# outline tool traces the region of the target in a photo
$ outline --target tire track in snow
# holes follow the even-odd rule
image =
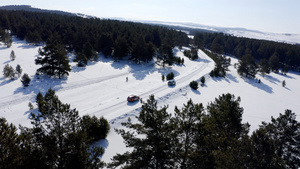
[[[203,53],[203,51],[199,51],[201,55],[199,55],[205,57],[203,58],[211,61],[207,62],[199,62],[199,66],[194,69],[193,71],[188,74],[181,77],[176,80],[177,83],[175,88],[169,92],[160,97],[160,98],[164,97],[168,95],[169,96],[178,92],[175,92],[175,91],[188,86],[190,81],[191,80],[195,80],[200,79],[200,77],[206,75],[205,71],[203,74],[203,71],[211,66],[214,67],[214,63],[207,55]],[[124,117],[124,114],[128,113],[137,109],[138,109],[137,106],[132,106],[132,107],[129,111],[124,110],[124,105],[126,105],[127,101],[125,100],[126,101],[121,101],[114,104],[109,107],[101,108],[99,108],[96,112],[92,113],[91,114],[91,115],[102,116],[107,116],[111,117],[107,120],[112,121],[114,121],[118,119],[120,119],[120,117]],[[159,94],[159,93],[169,89],[169,88],[166,83],[163,83],[163,84],[159,86],[154,89],[152,89],[141,94],[140,95],[141,98],[148,98],[149,95],[154,94]],[[123,110],[125,111],[124,112],[120,112],[120,110]]]
[[[121,77],[126,75],[130,75],[132,73],[130,72],[126,72],[122,73],[113,75],[95,78],[87,78],[81,75],[79,75],[86,79],[86,80],[77,81],[77,82],[68,83],[64,86],[53,86],[52,89],[56,90],[56,93],[58,93],[71,90],[75,90],[82,87],[96,84],[104,82],[112,79]],[[0,97],[0,109],[5,107],[9,105],[10,106],[16,105],[25,102],[27,102],[37,96],[35,95],[37,94],[30,94],[26,95],[13,95],[4,97]],[[142,68],[137,69],[137,71],[140,70],[144,69],[146,67],[154,66],[151,64],[148,65]]]

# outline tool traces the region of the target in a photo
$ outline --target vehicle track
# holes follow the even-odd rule
[[[106,76],[102,77],[94,78],[86,78],[86,80],[82,80],[75,82],[69,83],[64,86],[61,88],[60,87],[62,86],[52,86],[52,90],[53,89],[57,91],[55,92],[58,93],[59,93],[70,90],[75,90],[82,87],[96,84],[104,82],[112,79],[121,77],[126,75],[130,75],[132,73],[128,72],[124,72],[119,74]],[[24,95],[14,95],[10,96],[0,97],[0,109],[8,105],[11,106],[19,104],[23,102],[27,102],[37,96],[33,93],[30,94]],[[154,65],[150,64],[145,67],[148,67],[152,66]],[[140,70],[144,68],[141,68],[137,70]],[[59,88],[60,88],[60,89],[58,90],[55,89]]]
[[[203,59],[207,59],[211,61],[209,62],[200,62],[198,67],[197,67],[191,72],[187,75],[181,76],[182,77],[176,79],[176,87],[171,91],[178,90],[178,88],[182,88],[188,86],[190,81],[199,79],[200,77],[204,75],[204,73],[200,73],[207,68],[210,64],[214,64],[214,63],[208,56],[201,51],[199,52],[202,52],[201,55],[202,56],[206,57]],[[106,116],[108,115],[113,117],[115,113],[115,118],[123,114],[128,113],[128,111],[126,112],[120,112],[120,110],[124,111],[124,105],[126,105],[127,101],[126,100],[117,102],[111,106],[110,107],[100,108],[95,112],[90,115],[102,116]],[[162,84],[154,89],[152,89],[141,94],[140,95],[141,98],[147,98],[149,95],[154,94],[158,94],[163,91],[169,89],[169,88],[166,84]],[[134,110],[138,107],[132,105],[132,109],[130,111]],[[169,92],[168,94],[172,93],[173,92]]]
[[[132,105],[128,109],[127,100],[117,100],[117,102],[109,106],[101,105],[103,106],[98,105],[95,111],[94,109],[94,113],[90,113],[90,115],[103,116],[110,116],[110,120],[118,117],[133,110],[137,109],[138,105]],[[174,91],[187,86],[191,80],[196,80],[200,78],[203,73],[201,74],[202,71],[206,69],[209,65],[214,63],[208,56],[201,51],[199,51],[199,57],[205,57],[200,59],[210,60],[210,62],[199,62],[199,66],[195,67],[189,74],[183,75],[176,79],[176,85],[173,90],[168,93],[169,94],[174,92]],[[62,93],[66,91],[73,90],[90,85],[93,85],[124,76],[130,75],[132,72],[125,72],[119,74],[102,77],[96,78],[89,78],[83,77],[87,80],[82,80],[75,82],[67,84],[55,92]],[[24,102],[28,102],[28,100],[32,100],[36,95],[33,93],[26,95],[17,95],[2,97],[0,97],[0,109],[8,105],[11,106]],[[162,95],[158,93],[171,89],[164,83],[154,88],[144,92],[140,94],[140,98],[147,98],[150,94]],[[144,67],[139,69],[135,69],[135,71],[138,71],[146,68]],[[150,64],[146,66],[147,67],[154,66]],[[55,90],[56,88],[54,85],[53,89]],[[127,106],[125,110],[124,106]]]

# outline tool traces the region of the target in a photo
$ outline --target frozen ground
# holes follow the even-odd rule
[[[147,99],[149,95],[154,94],[156,99],[159,101],[159,106],[165,105],[169,105],[168,111],[172,113],[176,104],[179,108],[191,98],[196,103],[202,103],[205,105],[213,100],[221,94],[226,93],[231,93],[242,98],[241,105],[244,109],[243,122],[249,122],[251,126],[251,131],[255,130],[262,121],[270,121],[271,116],[278,117],[279,113],[284,113],[284,109],[290,109],[298,115],[297,119],[299,122],[300,104],[297,98],[300,96],[299,83],[300,85],[300,75],[294,72],[290,72],[286,75],[272,73],[264,77],[257,75],[257,77],[262,83],[257,83],[255,79],[246,79],[239,77],[235,68],[230,65],[230,71],[225,79],[217,78],[209,78],[208,73],[214,68],[214,62],[200,50],[199,53],[200,59],[192,61],[182,55],[184,54],[175,47],[174,54],[180,57],[184,57],[184,65],[176,65],[164,68],[156,65],[152,62],[142,65],[138,65],[127,60],[117,62],[113,62],[111,59],[100,56],[99,61],[90,63],[86,68],[78,68],[74,62],[71,62],[72,70],[68,78],[62,79],[53,79],[45,76],[35,77],[35,71],[40,66],[34,65],[34,60],[38,53],[39,46],[32,46],[15,38],[11,48],[7,48],[2,44],[0,47],[0,70],[2,71],[5,65],[8,64],[15,68],[18,63],[25,73],[29,74],[32,80],[30,86],[26,88],[23,87],[20,79],[13,80],[5,79],[1,72],[0,79],[0,117],[4,117],[12,124],[30,126],[28,102],[33,102],[36,109],[35,98],[36,94],[40,91],[44,94],[50,87],[54,89],[62,102],[70,104],[72,108],[76,108],[81,115],[90,114],[98,117],[103,116],[110,122],[112,128],[106,140],[98,142],[107,150],[101,159],[109,163],[111,157],[117,153],[121,153],[127,150],[120,136],[115,133],[113,129],[121,127],[121,122],[127,121],[129,116],[134,122],[134,117],[138,115],[141,104],[139,102],[129,103],[125,100],[129,94],[137,94],[143,99]],[[206,76],[206,85],[200,88],[196,91],[190,89],[189,84],[191,80],[199,80],[201,76]],[[161,79],[162,74],[166,75],[170,72],[175,73],[176,86],[168,87],[166,82]],[[15,61],[10,61],[9,55],[13,49],[17,57]],[[286,82],[286,87],[282,87],[281,83],[284,79]],[[237,62],[236,58],[231,58],[232,64]],[[128,82],[125,80],[128,76]],[[70,57],[72,61],[72,55]]]

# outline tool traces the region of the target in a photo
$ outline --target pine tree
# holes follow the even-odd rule
[[[282,74],[286,75],[288,72],[290,68],[286,63],[281,70]]]
[[[248,54],[246,54],[246,55],[242,57],[239,61],[238,70],[237,70],[240,75],[242,76],[254,78],[257,72],[257,66],[254,60],[253,56],[252,56]]]
[[[242,121],[243,108],[240,105],[241,97],[235,98],[235,95],[227,94],[222,94],[207,106],[207,110],[208,114],[204,121],[204,128],[208,134],[205,136],[205,140],[210,144],[207,146],[211,147],[207,150],[211,153],[215,161],[211,161],[217,169],[220,165],[220,167],[231,168],[229,167],[237,168],[240,163],[238,158],[233,158],[236,157],[236,150],[240,147],[236,147],[236,145],[239,145],[242,137],[247,136],[249,129],[249,124],[243,124]]]
[[[39,49],[39,55],[35,62],[37,65],[41,65],[43,66],[36,71],[43,73],[44,73],[48,75],[58,75],[59,79],[60,78],[65,75],[68,75],[71,70],[69,63],[69,58],[68,60],[66,50],[61,46],[59,46],[52,44],[48,45],[47,45],[42,49],[44,50]]]
[[[171,65],[173,64],[172,60],[174,56],[172,49],[172,47],[170,45],[164,44],[159,48],[157,57],[158,61],[157,63],[162,64],[162,65],[164,68],[166,64]]]
[[[16,71],[18,75],[18,77],[20,77],[22,73],[22,69],[20,65],[18,64],[16,67]]]
[[[267,132],[264,128],[264,127],[259,127],[261,128],[257,130],[252,133],[251,138],[253,150],[253,155],[251,156],[253,165],[251,168],[284,168],[282,164],[282,159],[281,161],[279,156],[278,158],[275,153],[274,141],[272,138],[268,136]],[[266,123],[263,123],[263,126],[265,126]]]
[[[77,109],[71,109],[69,104],[63,104],[58,98],[53,90],[49,90],[44,96],[39,96],[37,100],[43,100],[44,104],[47,104],[47,110],[43,107],[39,107],[41,105],[38,102],[38,109],[44,111],[39,114],[31,114],[31,121],[34,127],[31,129],[24,127],[20,129],[23,136],[30,136],[27,141],[33,146],[30,150],[31,152],[29,153],[30,159],[36,161],[32,168],[36,168],[35,166],[46,168],[99,168],[104,165],[99,158],[104,152],[102,148],[95,146],[91,146],[89,138],[84,131]]]
[[[176,105],[175,110],[175,116],[171,118],[171,124],[174,128],[172,137],[176,139],[173,140],[173,148],[174,148],[173,152],[175,152],[173,158],[175,162],[175,166],[179,166],[183,169],[194,168],[201,168],[200,162],[203,162],[201,156],[205,153],[197,150],[197,141],[199,137],[203,136],[202,132],[203,128],[202,118],[204,114],[204,108],[202,104],[194,104],[191,99],[183,106],[183,107],[180,111]]]
[[[16,56],[14,51],[12,49],[10,56],[10,58],[13,62],[15,60]]]
[[[9,77],[11,73],[11,70],[9,65],[7,63],[4,67],[3,72],[4,77]]]
[[[267,60],[266,59],[262,59],[259,63],[259,70],[264,77],[265,75],[270,73],[270,67]]]
[[[192,49],[191,47],[191,59],[194,60],[198,59],[199,55],[198,57],[198,49],[193,47]]]
[[[174,75],[175,76],[173,72],[169,73],[168,73],[166,77],[167,80],[171,80],[174,79]]]
[[[284,79],[282,82],[282,87],[285,87],[286,85],[286,81]]]
[[[204,84],[205,84],[205,77],[203,75],[200,79],[201,83]]]
[[[218,37],[216,37],[213,41],[211,47],[211,51],[216,52],[214,53],[222,54],[223,52],[223,48],[221,44],[221,39]]]
[[[76,63],[77,61],[77,66],[81,67],[85,67],[88,63],[88,58],[82,53],[78,52],[77,54],[76,52],[76,56],[74,60]]]
[[[91,141],[91,143],[96,142],[94,141],[98,141],[101,139],[105,139],[110,129],[110,127],[108,121],[102,117],[99,119],[95,116],[91,117],[88,115],[84,115],[86,116],[83,116],[81,121],[81,125],[85,133],[86,131],[87,135]]]
[[[257,130],[253,132],[251,138],[253,146],[253,162],[254,166],[252,168],[300,168],[300,140],[299,142],[300,134],[300,123],[296,119],[296,114],[289,110],[285,110],[285,114],[280,114],[278,118],[271,117],[271,123],[263,122]]]
[[[115,46],[114,51],[112,56],[115,60],[116,61],[120,60],[125,56],[128,54],[128,44],[125,38],[123,37],[118,36],[118,37],[115,42]]]
[[[2,118],[0,118],[0,152],[1,150],[0,157],[0,168],[5,169],[23,168],[21,167],[20,167],[22,163],[20,155],[21,150],[20,143],[20,139],[17,133],[17,129],[14,125],[10,124],[7,123],[6,119]]]
[[[12,41],[12,36],[6,31],[4,35],[3,40],[5,44],[7,47],[8,48],[10,48],[12,45],[13,39]]]
[[[275,153],[274,158],[277,158],[277,160],[279,156],[283,162],[279,161],[278,163],[283,165],[284,168],[299,168],[300,166],[300,124],[296,119],[296,114],[294,113],[290,110],[285,110],[285,114],[280,114],[278,118],[271,118],[271,122],[269,123],[263,123],[260,128],[263,130],[266,130],[266,134],[272,141],[272,146],[275,148],[274,153]]]
[[[272,53],[274,54],[269,58],[269,64],[271,68],[272,71],[277,72],[278,72],[280,65],[279,54],[276,52]]]
[[[87,42],[83,47],[83,53],[84,57],[85,57],[89,60],[91,60],[96,61],[98,58],[97,52],[95,51],[90,43],[91,42]],[[79,60],[83,61],[84,61],[84,60],[83,56],[79,56],[83,58]]]
[[[135,43],[133,45],[131,55],[131,60],[135,61],[136,63],[140,64],[143,59],[142,59],[145,54],[146,50],[146,44],[143,37],[141,36],[139,37],[135,37]]]
[[[10,79],[14,79],[16,75],[16,72],[13,68],[13,67],[7,64],[4,66],[3,73],[4,77],[9,77]]]
[[[33,110],[34,108],[33,104],[30,102],[28,104],[29,110]]]
[[[35,99],[39,112],[44,112],[47,110],[44,110],[45,108],[46,103],[45,102],[43,94],[40,92],[39,92],[36,97],[36,101]]]
[[[118,154],[113,157],[113,162],[109,164],[109,167],[114,167],[121,166],[127,168],[171,168],[173,165],[173,161],[171,158],[172,154],[171,149],[171,138],[170,134],[172,131],[169,126],[170,114],[166,113],[167,107],[165,106],[159,110],[157,107],[157,102],[152,94],[147,101],[143,103],[141,112],[137,118],[140,123],[133,124],[130,122],[123,123],[122,125],[126,127],[126,130],[122,129],[115,130],[120,134],[121,134],[127,147],[132,147],[133,151],[122,154]],[[145,136],[141,138],[137,134]]]
[[[198,88],[198,82],[196,81],[191,81],[193,82],[189,82],[191,83],[189,84],[192,89],[197,90]]]
[[[22,76],[21,81],[24,86],[25,87],[29,86],[29,84],[31,80],[27,73],[26,73]]]

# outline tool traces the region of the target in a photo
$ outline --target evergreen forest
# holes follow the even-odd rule
[[[141,111],[137,117],[138,123],[133,123],[130,119],[122,124],[125,128],[116,130],[123,138],[127,147],[131,147],[132,151],[115,155],[112,162],[107,165],[110,168],[120,167],[125,168],[148,168],[157,169],[170,168],[193,169],[233,168],[238,169],[250,168],[253,169],[296,169],[300,167],[300,124],[296,119],[296,114],[290,110],[286,110],[276,118],[272,117],[270,122],[263,122],[258,129],[251,134],[249,132],[250,124],[241,122],[244,109],[240,106],[241,98],[228,93],[221,95],[204,107],[202,103],[195,104],[191,99],[180,109],[177,106],[172,114],[168,112],[168,106],[158,107],[157,102],[152,94],[143,104]]]
[[[238,37],[227,34],[219,33],[215,33],[199,32],[194,35],[194,40],[193,44],[201,49],[206,48],[218,54],[224,54],[237,57],[239,59],[243,59],[243,57],[252,57],[257,64],[263,60],[267,61],[272,71],[277,72],[281,69],[285,71],[291,70],[300,71],[300,44],[290,44],[278,42],[263,40],[253,39],[242,37]]]
[[[138,63],[142,62],[146,62],[152,59],[158,49],[163,58],[166,57],[172,57],[169,53],[169,49],[172,49],[175,45],[182,46],[188,46],[189,42],[187,35],[183,32],[164,27],[144,24],[131,22],[104,19],[94,18],[85,18],[77,16],[71,16],[55,14],[23,11],[12,11],[0,10],[0,35],[4,41],[5,30],[10,30],[12,35],[14,35],[21,39],[33,44],[45,43],[50,45],[63,46],[70,52],[75,51],[77,55],[76,59],[79,62],[85,62],[88,60],[96,60],[95,55],[100,52],[106,56],[110,56],[114,58],[114,60],[119,60],[126,56],[131,56],[131,59]]]
[[[125,128],[116,129],[117,133],[123,137],[125,145],[133,151],[117,154],[113,158],[111,163],[105,164],[100,158],[105,149],[94,143],[105,138],[111,129],[106,118],[86,115],[81,117],[76,109],[60,101],[54,90],[50,89],[44,94],[38,92],[36,99],[37,111],[32,111],[33,105],[29,102],[30,112],[28,116],[31,122],[31,127],[19,126],[19,128],[7,122],[5,118],[0,118],[0,169],[35,168],[57,169],[66,168],[114,168],[119,167],[128,169],[143,168],[159,169],[168,168],[194,169],[199,168],[232,168],[279,169],[283,168],[296,169],[300,167],[300,124],[296,119],[296,114],[288,109],[277,117],[271,117],[270,122],[262,122],[258,129],[250,133],[250,124],[242,122],[244,109],[240,106],[241,98],[228,93],[219,96],[205,107],[202,103],[194,103],[190,100],[180,108],[176,107],[170,114],[167,105],[159,107],[153,94],[143,102],[140,111],[136,117],[139,122],[133,123],[130,118],[121,125]],[[254,77],[257,72],[257,63],[263,73],[282,70],[286,73],[289,69],[300,71],[300,46],[291,44],[237,37],[221,33],[196,33],[193,39],[189,39],[186,33],[176,30],[161,26],[114,20],[34,12],[0,10],[0,39],[9,47],[14,36],[33,44],[46,44],[40,51],[34,63],[43,65],[37,72],[61,77],[71,72],[67,52],[74,52],[79,66],[86,66],[88,61],[97,61],[99,52],[115,61],[121,60],[128,57],[137,63],[147,62],[156,57],[160,64],[164,66],[175,61],[172,50],[176,46],[193,46],[192,50],[184,53],[192,59],[197,59],[197,49],[208,49],[212,52],[204,50],[216,63],[215,69],[211,71],[211,76],[225,76],[231,61],[220,54],[224,54],[235,56],[240,59],[238,72],[248,77]],[[12,68],[7,64],[4,73],[10,78]],[[30,79],[25,77],[22,81],[24,86],[28,85]],[[10,57],[15,58],[14,51]],[[177,61],[183,64],[184,59]],[[201,81],[205,84],[205,77]],[[22,72],[19,66],[18,71]]]
[[[249,124],[241,122],[244,109],[240,106],[241,98],[228,93],[221,95],[204,107],[202,103],[194,103],[191,99],[181,108],[175,107],[174,113],[168,113],[168,106],[158,106],[153,94],[147,100],[142,102],[142,108],[137,117],[138,123],[133,123],[130,118],[122,124],[125,128],[115,129],[123,138],[126,146],[133,149],[122,154],[116,154],[110,163],[105,164],[99,157],[105,152],[102,148],[93,144],[100,139],[105,139],[110,128],[108,122],[103,118],[91,117],[87,115],[79,118],[77,109],[71,109],[70,105],[62,103],[56,95],[54,90],[50,89],[44,96],[40,92],[36,97],[39,113],[30,115],[32,126],[31,128],[20,126],[18,131],[14,125],[7,122],[4,118],[0,118],[0,167],[4,169],[25,168],[114,168],[118,167],[125,168],[153,168],[157,169],[172,168],[198,169],[224,168],[291,169],[296,169],[300,167],[300,124],[296,119],[296,114],[290,110],[286,110],[276,118],[272,116],[270,122],[262,122],[258,129],[249,134]]]
[[[7,122],[5,118],[0,118],[0,169],[16,169],[20,168],[25,169],[48,169],[52,169],[56,168],[60,169],[67,168],[100,168],[104,166],[104,163],[100,160],[100,156],[105,152],[103,148],[94,144],[101,139],[105,139],[110,129],[110,125],[104,117],[98,118],[94,116],[85,115],[81,118],[77,109],[72,109],[69,104],[65,104],[60,101],[54,90],[50,89],[44,94],[38,93],[36,97],[36,102],[38,109],[38,113],[34,113],[32,103],[29,103],[30,111],[29,118],[33,127],[19,126],[19,131],[14,125]]]
[[[88,61],[94,61],[98,59],[98,53],[102,53],[105,57],[111,57],[116,61],[120,60],[127,56],[132,60],[138,63],[151,61],[155,55],[158,60],[163,66],[177,62],[170,50],[175,46],[191,46],[195,49],[208,49],[217,54],[224,54],[234,56],[240,59],[252,57],[256,64],[267,61],[268,65],[262,65],[255,67],[255,69],[265,67],[275,72],[281,70],[285,73],[291,70],[300,71],[300,45],[296,44],[290,44],[264,40],[260,40],[241,37],[236,37],[228,34],[208,32],[196,32],[193,39],[189,39],[186,33],[167,27],[132,22],[95,18],[84,18],[79,16],[23,11],[14,11],[0,10],[0,33],[1,41],[5,42],[8,46],[12,41],[9,35],[14,35],[21,39],[33,44],[39,44],[41,43],[54,46],[61,46],[65,48],[67,52],[75,52],[76,56],[75,61],[78,62],[78,66],[85,66]],[[245,72],[246,76],[250,73]],[[262,73],[268,73],[267,70]],[[222,72],[220,76],[224,76]]]

